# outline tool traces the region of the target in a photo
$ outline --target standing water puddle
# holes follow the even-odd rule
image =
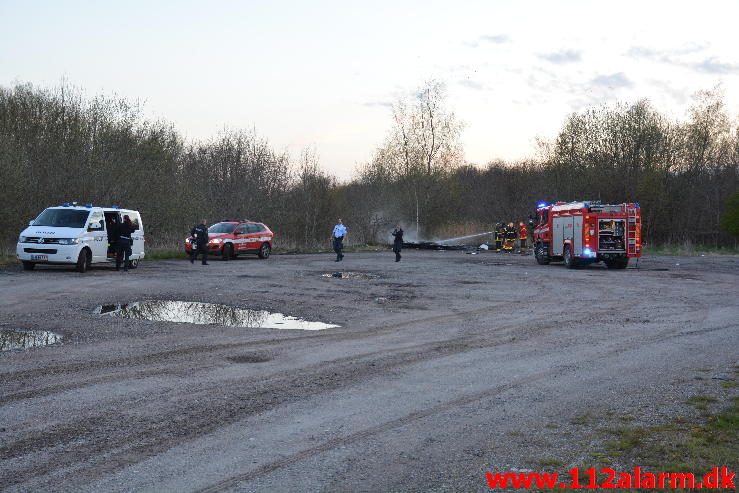
[[[328,273],[322,274],[322,277],[332,278],[349,279],[361,279],[366,280],[377,279],[379,276],[375,274],[366,273],[362,272],[334,272],[332,273]]]
[[[27,331],[19,330],[8,330],[4,329],[0,331],[0,351],[5,351],[9,350],[35,348],[54,344],[62,340],[62,336],[48,331],[39,331],[31,330]]]
[[[260,310],[240,309],[226,305],[194,302],[149,300],[127,304],[107,305],[97,307],[94,313],[132,319],[170,322],[255,328],[313,330],[320,330],[339,327],[339,325],[308,321],[287,315]]]

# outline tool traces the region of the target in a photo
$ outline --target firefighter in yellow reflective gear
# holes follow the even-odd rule
[[[502,222],[498,222],[495,226],[494,232],[495,240],[495,248],[496,252],[501,252],[503,243],[504,235],[504,226]]]
[[[517,230],[513,222],[510,222],[504,229],[503,247],[503,251],[510,254],[513,250],[518,234]]]

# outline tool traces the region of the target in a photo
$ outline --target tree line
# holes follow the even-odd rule
[[[647,100],[592,108],[569,115],[554,139],[540,141],[531,159],[514,162],[493,161],[481,167],[465,162],[460,138],[464,126],[447,106],[443,83],[429,81],[414,94],[395,103],[387,135],[370,161],[359,167],[352,181],[342,183],[321,168],[316,149],[305,149],[297,160],[276,149],[254,131],[225,130],[209,140],[187,141],[170,122],[145,118],[141,104],[121,98],[102,96],[88,97],[79,89],[64,84],[54,88],[38,88],[26,83],[0,88],[0,177],[4,189],[0,197],[0,244],[12,250],[20,230],[45,207],[71,201],[124,205],[141,210],[150,246],[179,248],[189,228],[200,219],[248,218],[263,221],[276,231],[276,246],[289,249],[328,248],[328,236],[337,216],[349,224],[351,243],[385,242],[392,225],[400,221],[411,238],[430,239],[448,234],[488,230],[496,221],[522,220],[532,213],[537,202],[563,200],[637,201],[642,205],[645,242],[653,244],[684,243],[736,246],[726,219],[736,216],[736,196],[739,180],[739,127],[729,116],[719,89],[698,93],[684,122],[660,114]]]

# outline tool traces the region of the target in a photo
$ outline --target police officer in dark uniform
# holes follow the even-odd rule
[[[191,231],[191,235],[195,240],[195,244],[192,249],[190,260],[193,264],[200,253],[202,254],[202,265],[207,265],[208,241],[209,237],[208,235],[207,220],[202,219],[201,223],[193,227]]]
[[[395,262],[399,262],[401,259],[401,253],[403,241],[403,231],[397,223],[392,235],[394,236],[393,251],[396,257]]]
[[[115,248],[116,254],[116,270],[119,271],[122,262],[124,267],[124,272],[128,272],[129,260],[132,250],[132,235],[136,229],[128,215],[124,215],[122,222],[117,225],[114,237],[116,238]]]

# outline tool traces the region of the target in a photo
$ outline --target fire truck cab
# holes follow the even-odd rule
[[[544,266],[552,261],[563,261],[568,268],[574,268],[581,265],[603,261],[608,268],[623,269],[627,266],[630,258],[639,258],[641,254],[641,211],[638,203],[625,203],[613,205],[585,201],[579,202],[546,204],[540,203],[537,208],[537,223],[534,230],[533,238],[536,261]]]

